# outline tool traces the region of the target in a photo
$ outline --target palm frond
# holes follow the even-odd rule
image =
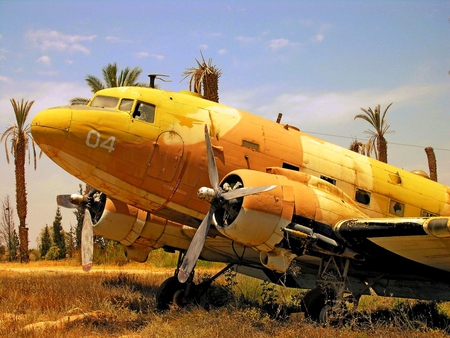
[[[104,80],[106,84],[106,88],[110,88],[117,87],[117,76],[118,68],[116,63],[112,63],[114,64],[109,64],[106,66],[102,68],[103,80]]]
[[[70,105],[87,105],[90,99],[79,97],[75,97],[70,100]]]
[[[91,88],[91,92],[95,93],[100,90],[104,89],[105,87],[101,80],[98,78],[92,75],[87,75],[85,79],[85,80],[90,88]]]
[[[30,164],[31,162],[31,155],[29,147],[29,143],[32,143],[33,156],[35,169],[37,168],[36,153],[34,146],[34,140],[31,134],[30,125],[25,123],[26,121],[34,101],[26,101],[22,99],[20,102],[12,99],[10,101],[12,105],[16,119],[17,124],[9,127],[2,135],[0,139],[0,142],[4,142],[7,163],[9,163],[9,153],[16,157],[19,142],[23,142],[26,151],[28,151],[28,158]],[[41,149],[40,156],[43,154]],[[10,146],[9,152],[8,149],[9,144]]]
[[[202,62],[196,59],[195,60],[197,63],[198,67],[187,68],[183,74],[184,77],[182,81],[188,77],[190,77],[189,86],[189,90],[202,94],[205,98],[213,101],[218,102],[218,80],[221,75],[221,70],[216,67],[212,65],[212,59],[209,59],[207,64],[202,53],[201,51]]]

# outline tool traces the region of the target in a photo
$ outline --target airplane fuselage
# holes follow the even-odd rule
[[[203,134],[204,124],[208,126],[218,165],[220,178],[239,167],[263,172],[269,167],[281,167],[310,174],[332,183],[355,201],[359,209],[369,217],[420,217],[434,215],[450,215],[450,196],[448,187],[300,132],[297,128],[276,123],[236,109],[199,98],[196,94],[187,92],[176,93],[147,88],[127,87],[100,90],[90,102],[91,107],[81,106],[60,107],[48,110],[34,118],[32,129],[37,141],[54,161],[68,172],[110,196],[154,213],[159,213],[164,210],[174,211],[165,214],[177,222],[176,214],[181,213],[200,220],[208,210],[208,205],[197,197],[198,186],[208,186]],[[132,114],[142,101],[153,106],[152,119],[148,120]],[[96,97],[106,97],[117,98],[110,108],[94,107],[104,102],[96,103]],[[123,99],[131,102],[121,110],[120,106]],[[45,132],[44,141],[40,141],[40,129]],[[51,121],[52,135],[46,123],[47,119]]]

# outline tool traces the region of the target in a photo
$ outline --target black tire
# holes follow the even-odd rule
[[[307,293],[304,297],[301,303],[301,310],[305,313],[306,317],[314,321],[318,322],[322,319],[325,318],[321,312],[324,307],[330,305],[332,300],[335,298],[335,294],[333,290],[326,288],[316,287]]]
[[[177,278],[178,277],[173,276],[165,280],[160,286],[157,291],[156,296],[156,308],[161,311],[165,311],[170,309],[170,307],[173,303],[174,295],[179,291],[185,289],[185,284],[180,283]]]

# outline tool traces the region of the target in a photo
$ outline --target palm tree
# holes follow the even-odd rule
[[[209,59],[208,63],[206,63],[202,53],[201,52],[202,59],[201,63],[196,59],[198,66],[197,68],[194,67],[186,69],[186,71],[182,74],[185,76],[184,79],[190,76],[189,89],[190,90],[203,95],[204,98],[215,102],[219,102],[218,85],[218,81],[221,74],[221,70],[211,65],[213,59]]]
[[[373,147],[372,148],[375,153],[375,158],[382,162],[387,163],[387,142],[384,136],[387,132],[390,126],[386,123],[385,116],[389,107],[394,103],[390,103],[385,109],[383,114],[381,115],[380,105],[376,106],[374,111],[369,107],[368,109],[360,108],[366,114],[360,114],[356,115],[354,119],[360,118],[370,123],[374,130],[370,130],[364,131],[371,135],[369,142]]]
[[[143,70],[139,67],[134,67],[132,70],[129,66],[119,72],[121,73],[118,74],[118,67],[116,63],[110,64],[102,68],[103,81],[100,79],[92,75],[87,75],[85,80],[91,89],[91,92],[95,93],[102,89],[115,87],[132,86],[148,86],[148,84],[136,81],[141,74]],[[71,105],[84,105],[88,103],[89,99],[84,98],[80,97],[76,97],[70,100]]]
[[[8,140],[12,141],[10,151],[14,158],[16,187],[16,204],[19,221],[20,256],[21,262],[29,262],[28,247],[28,228],[26,227],[27,205],[27,199],[25,173],[25,166],[26,152],[28,149],[28,159],[30,163],[30,148],[32,151],[35,171],[37,167],[36,151],[35,144],[30,131],[30,126],[26,124],[27,117],[34,101],[29,102],[22,99],[20,103],[10,98],[16,118],[16,124],[8,128],[2,135],[0,142],[5,142],[6,159],[9,164],[8,145]]]
[[[433,148],[431,147],[427,147],[423,150],[425,150],[427,156],[429,169],[430,175],[430,179],[434,181],[437,181],[437,163],[435,153]]]
[[[356,139],[350,144],[349,149],[350,150],[363,155],[369,156],[368,145],[364,144]]]

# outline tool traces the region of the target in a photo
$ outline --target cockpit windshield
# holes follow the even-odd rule
[[[117,109],[121,111],[125,111],[132,112],[132,117],[136,119],[151,123],[154,123],[156,106],[152,104],[140,101],[137,101],[135,107],[133,108],[135,101],[134,99],[98,95],[93,98],[90,104],[91,107],[108,108]]]
[[[119,100],[120,99],[116,97],[102,96],[96,96],[92,101],[90,105],[92,107],[111,108],[116,108],[118,104]]]
[[[130,111],[134,102],[134,100],[132,99],[122,99],[121,104],[120,102],[119,110],[124,111]]]
[[[126,98],[121,99],[116,97],[104,96],[99,95],[99,96],[94,97],[90,105],[91,107],[112,108],[117,108],[122,111],[131,111],[134,101],[134,99],[130,99]],[[119,103],[120,100],[120,105]]]

